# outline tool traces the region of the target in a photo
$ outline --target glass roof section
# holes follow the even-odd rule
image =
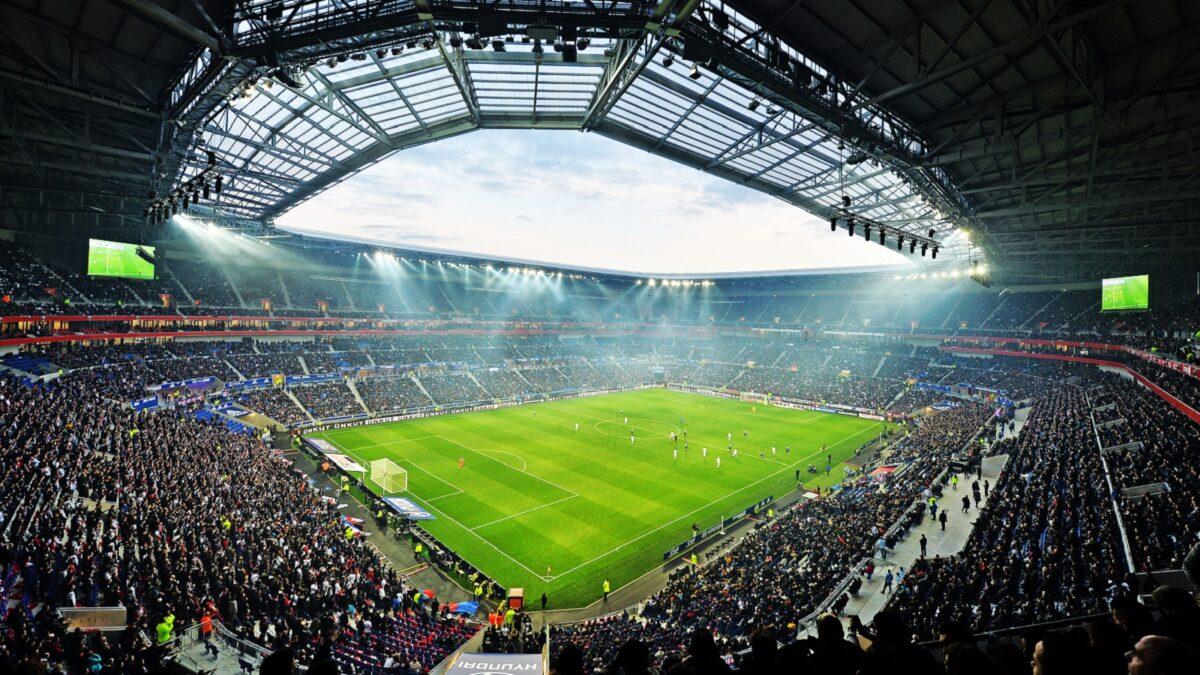
[[[204,147],[214,150],[231,169],[218,208],[230,216],[270,220],[395,152],[483,128],[543,128],[593,131],[765,193],[824,218],[849,195],[857,214],[914,234],[937,230],[946,243],[939,260],[963,256],[967,248],[946,237],[950,227],[911,184],[885,163],[842,144],[824,125],[761,97],[714,68],[684,60],[677,50],[664,49],[652,34],[642,38],[625,67],[636,74],[609,108],[598,104],[621,69],[631,43],[593,37],[572,62],[550,45],[519,37],[477,41],[457,33],[438,32],[436,37],[324,59],[295,74],[302,86],[294,90],[266,76],[248,80],[200,125]],[[205,168],[197,156],[183,164],[182,181]],[[816,64],[809,64],[816,77],[823,73]]]

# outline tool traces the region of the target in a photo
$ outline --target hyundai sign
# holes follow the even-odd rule
[[[531,675],[543,675],[544,669],[543,657],[539,654],[508,654],[464,653],[459,656],[446,672],[446,675],[510,675],[514,674]]]

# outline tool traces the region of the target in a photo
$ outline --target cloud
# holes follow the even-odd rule
[[[597,135],[565,131],[487,131],[474,132],[400,152],[291,210],[279,219],[279,226],[337,236],[363,237],[405,245],[435,247],[474,254],[589,268],[639,272],[691,274],[777,271],[906,263],[906,259],[893,250],[828,231],[827,223],[775,198]]]

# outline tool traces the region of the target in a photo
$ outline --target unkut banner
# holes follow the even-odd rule
[[[478,653],[464,653],[459,656],[446,672],[446,675],[508,675],[512,674],[533,675],[541,675],[545,672],[543,658],[540,654],[500,654]]]

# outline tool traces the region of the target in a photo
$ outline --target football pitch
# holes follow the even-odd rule
[[[364,465],[388,457],[409,473],[406,496],[435,516],[420,526],[504,587],[523,587],[530,606],[546,591],[551,609],[586,606],[600,597],[605,578],[615,590],[663,563],[663,553],[691,536],[693,522],[704,529],[770,495],[781,497],[795,487],[796,469],[807,487],[827,485],[844,477],[840,464],[886,428],[882,422],[841,415],[789,409],[660,389],[650,389],[315,433]],[[834,470],[826,477],[823,445],[833,457]],[[672,431],[678,435],[679,459],[673,459]],[[736,460],[727,449],[730,443],[739,451]],[[807,472],[810,463],[821,469],[816,475]]]

